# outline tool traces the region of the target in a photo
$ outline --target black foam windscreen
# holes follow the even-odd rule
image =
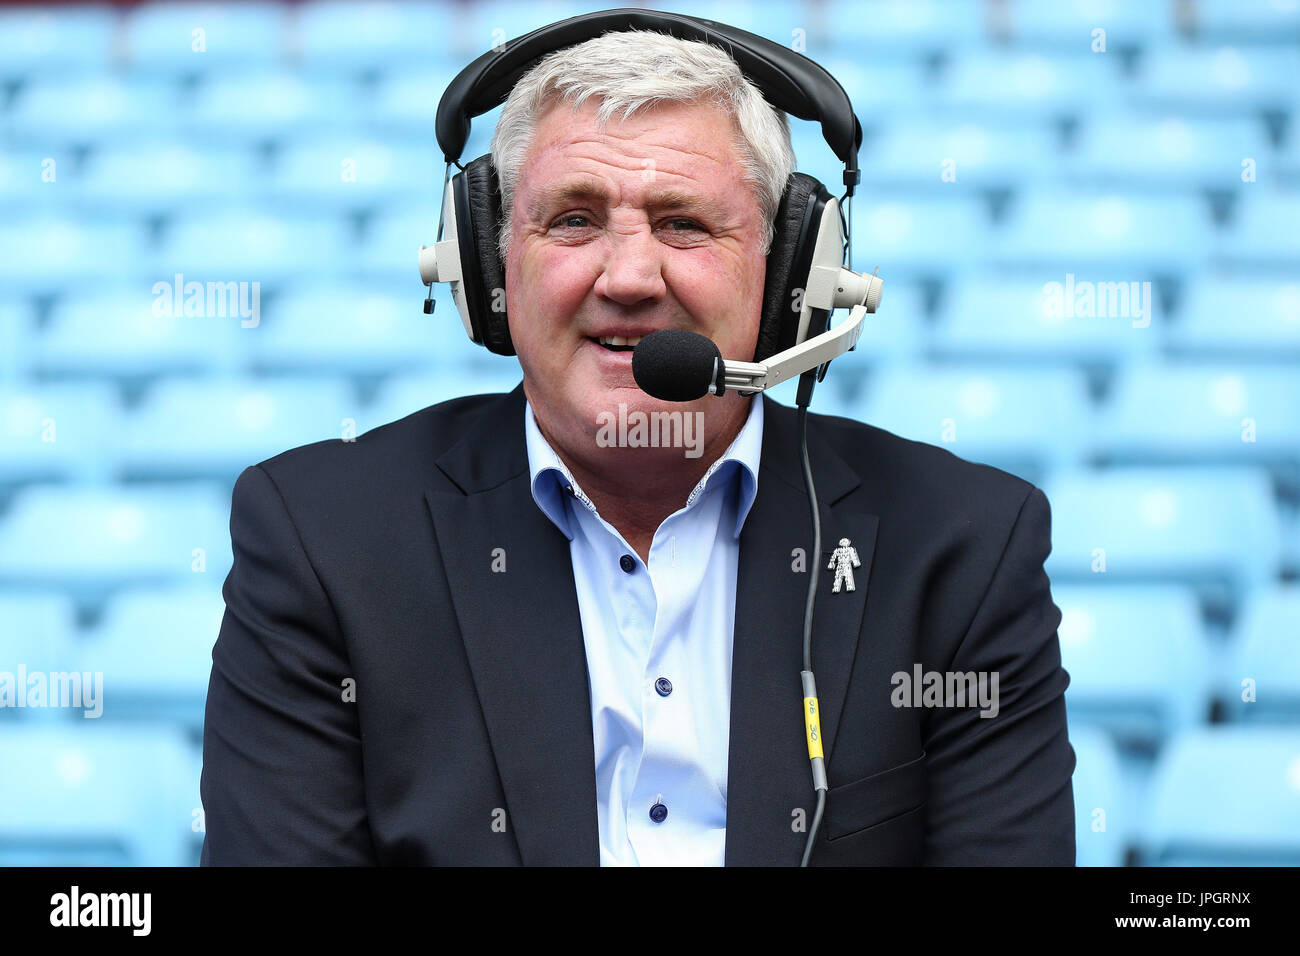
[[[694,332],[683,330],[658,330],[644,337],[633,352],[633,373],[638,386],[650,396],[666,401],[683,402],[699,399],[709,392],[722,359],[718,347],[711,339]]]

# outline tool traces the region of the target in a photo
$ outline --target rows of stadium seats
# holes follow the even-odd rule
[[[1261,185],[1242,197],[1231,226],[1216,227],[1208,203],[1194,196],[1144,197],[1059,190],[1028,193],[1012,202],[1001,224],[990,221],[986,200],[963,190],[913,200],[862,192],[855,205],[852,229],[855,255],[889,267],[891,278],[937,281],[954,274],[1002,271],[1011,275],[1063,282],[1066,275],[1100,282],[1187,281],[1210,269],[1272,279],[1292,276],[1300,258],[1300,242],[1292,225],[1300,215],[1300,196]],[[121,281],[145,290],[180,273],[188,280],[258,282],[263,295],[291,282],[310,282],[342,277],[391,281],[391,292],[413,281],[416,247],[434,241],[437,219],[435,210],[397,212],[373,217],[360,240],[350,219],[317,212],[281,217],[258,205],[224,206],[210,215],[186,212],[175,217],[156,239],[153,224],[119,219],[98,223],[56,211],[17,216],[0,225],[0,278],[13,294],[52,295],[65,290],[74,276],[85,289]],[[25,175],[39,176],[39,161],[30,161]]]
[[[1071,682],[1068,697],[1072,722],[1105,727],[1119,742],[1153,746],[1208,722],[1216,708],[1228,722],[1285,724],[1300,715],[1300,662],[1292,652],[1294,623],[1300,610],[1300,588],[1294,584],[1258,586],[1229,634],[1216,634],[1204,623],[1195,590],[1175,584],[1068,584],[1054,586],[1053,597],[1062,612],[1059,641]],[[1,644],[6,660],[24,662],[30,672],[104,672],[110,679],[109,717],[165,716],[196,732],[201,729],[203,697],[209,673],[208,655],[225,606],[215,588],[174,572],[155,576],[166,583],[148,584],[152,576],[133,568],[119,573],[118,584],[92,625],[78,624],[77,601],[47,578],[28,590],[0,592],[0,610],[7,625]],[[1250,680],[1250,700],[1243,699],[1244,680]]]
[[[1064,613],[1060,630],[1063,662],[1072,679],[1066,702],[1078,764],[1075,782],[1080,864],[1119,865],[1134,848],[1150,863],[1295,862],[1277,838],[1300,836],[1295,816],[1281,816],[1300,786],[1300,738],[1294,728],[1300,713],[1300,663],[1293,651],[1294,623],[1300,613],[1300,586],[1261,588],[1226,643],[1206,639],[1193,592],[1174,586],[1056,586],[1053,597]],[[140,800],[171,801],[163,818],[171,823],[135,837],[168,841],[164,857],[155,842],[144,860],[190,860],[197,844],[183,840],[199,806],[193,790],[178,789],[169,771],[194,772],[191,742],[201,729],[209,653],[224,606],[212,588],[181,584],[159,587],[132,586],[115,594],[93,626],[77,627],[74,602],[53,590],[0,595],[0,618],[11,626],[0,647],[4,660],[21,660],[26,672],[103,674],[96,730],[70,726],[86,719],[81,708],[39,708],[0,712],[0,756],[14,781],[29,770],[28,787],[8,787],[5,824],[10,828],[51,826],[69,806],[68,784],[102,762],[99,787],[83,792],[109,804],[72,820],[76,834],[60,830],[72,850],[87,828],[112,822],[111,813],[133,814]],[[1126,777],[1118,742],[1157,745],[1162,755],[1140,788]],[[37,849],[0,836],[0,861],[26,860]],[[119,851],[110,830],[81,857]],[[1206,719],[1214,702],[1227,709],[1231,724],[1210,726]],[[136,769],[115,778],[101,747]],[[1206,790],[1205,766],[1216,767],[1211,790]]]
[[[420,287],[327,279],[317,283],[294,282],[273,295],[254,288],[189,286],[183,275],[159,278],[160,285],[109,283],[90,291],[67,291],[43,309],[33,299],[16,294],[0,304],[5,350],[0,371],[8,379],[58,379],[70,376],[125,381],[161,376],[242,372],[279,374],[311,371],[350,376],[388,375],[420,366],[492,368],[506,363],[467,341],[445,289],[436,289],[434,316],[419,312]],[[1194,360],[1200,366],[1227,359],[1245,363],[1244,374],[1257,376],[1263,366],[1300,359],[1300,281],[1205,274],[1189,281],[1170,308],[1157,282],[1148,289],[1118,281],[1107,286],[1083,275],[1044,273],[1037,279],[992,274],[950,276],[938,289],[932,313],[927,286],[890,276],[881,312],[868,318],[857,353],[837,366],[841,376],[854,377],[861,369],[902,360],[1007,366],[1069,365],[1083,371]],[[1063,307],[1066,281],[1095,298],[1094,316]]]
[[[909,0],[784,2],[675,4],[804,49],[841,79],[864,123],[863,180],[851,213],[854,265],[886,276],[885,300],[854,353],[836,361],[813,410],[847,415],[1015,472],[1043,486],[1053,510],[1052,576],[1074,749],[1079,863],[1300,863],[1300,374],[1300,49],[1300,14],[1289,0],[1120,3],[1109,0]],[[600,4],[454,1],[0,8],[0,672],[104,674],[101,718],[74,707],[0,707],[0,862],[194,863],[201,835],[198,735],[229,554],[229,490],[241,468],[297,444],[355,435],[451,396],[513,388],[519,365],[470,344],[443,288],[433,317],[419,312],[414,249],[434,239],[443,169],[431,132],[439,94],[458,69],[492,44]],[[839,191],[839,172],[813,124],[791,122],[800,167]],[[1094,312],[1049,307],[1052,282],[1095,292]],[[236,285],[231,303],[204,289],[197,312],[185,304],[191,281]],[[486,152],[496,112],[474,121],[467,156]]]
[[[125,63],[150,74],[207,73],[277,65],[287,59],[327,73],[386,68],[395,62],[421,62],[439,54],[459,61],[550,22],[602,6],[569,0],[541,4],[518,0],[478,3],[443,0],[376,3],[315,0],[301,4],[251,3],[196,5],[172,2],[143,4],[120,11],[105,7],[79,9],[75,16],[58,16],[47,10],[19,9],[0,17],[0,61],[9,75],[98,73]],[[1074,51],[1093,47],[1097,28],[1106,29],[1107,50],[1163,48],[1176,41],[1246,43],[1280,47],[1300,37],[1294,7],[1286,0],[1262,0],[1249,6],[1227,0],[1196,0],[1190,3],[1122,3],[1111,0],[1067,0],[1046,6],[1031,0],[869,0],[828,0],[732,2],[704,0],[690,6],[691,15],[719,20],[786,44],[801,42],[839,47],[845,55],[869,46],[872,61],[921,61],[941,53],[989,55],[989,49]],[[1220,89],[1240,96],[1266,88],[1277,76],[1243,62],[1211,71],[1167,54],[1149,69],[1155,88],[1172,96]],[[999,83],[1006,72],[995,62],[986,78]],[[645,6],[672,10],[680,5],[646,0]]]

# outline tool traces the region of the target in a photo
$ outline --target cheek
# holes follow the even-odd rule
[[[720,330],[725,327],[743,340],[747,329],[756,334],[761,312],[765,258],[747,253],[732,255],[713,250],[700,250],[697,254],[684,256],[675,262],[670,281],[674,293],[690,313]]]
[[[598,273],[585,249],[530,244],[521,251],[516,268],[507,273],[507,302],[522,302],[524,311],[535,319],[533,326],[544,324],[552,326],[567,324],[592,287]]]

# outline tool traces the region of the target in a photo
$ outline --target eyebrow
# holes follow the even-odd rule
[[[545,187],[528,207],[529,219],[537,222],[550,210],[580,199],[608,202],[608,193],[604,185],[595,179],[582,179],[568,182],[561,182]],[[713,212],[717,207],[716,203],[692,193],[668,187],[653,190],[646,196],[648,207],[654,209],[671,209],[697,213]]]

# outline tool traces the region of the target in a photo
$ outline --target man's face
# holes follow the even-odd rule
[[[693,330],[715,341],[724,357],[749,361],[756,347],[765,273],[762,213],[753,187],[742,181],[733,118],[712,105],[667,103],[624,120],[613,119],[598,133],[590,100],[575,114],[568,105],[555,104],[542,116],[518,176],[510,224],[511,234],[506,266],[506,298],[511,336],[524,374],[525,391],[547,436],[570,450],[594,446],[601,413],[659,411],[703,412],[706,439],[738,424],[750,406],[733,391],[684,404],[652,399],[638,388],[632,375],[632,351],[609,351],[596,340],[603,335],[633,336],[664,328]]]

